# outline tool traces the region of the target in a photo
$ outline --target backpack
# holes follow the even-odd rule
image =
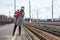
[[[20,13],[20,11],[16,11],[14,15],[14,17],[18,18],[18,17]]]

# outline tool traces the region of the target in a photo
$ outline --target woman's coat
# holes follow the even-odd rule
[[[14,25],[21,26],[21,24],[23,20],[24,14],[24,10],[21,10],[20,14],[19,15],[17,19],[16,17],[14,22],[16,24]]]

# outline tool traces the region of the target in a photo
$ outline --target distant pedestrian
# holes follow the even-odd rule
[[[14,24],[15,24],[13,32],[13,36],[14,36],[17,26],[19,27],[19,37],[21,34],[21,24],[23,20],[25,12],[24,14],[24,6],[21,6],[21,9],[16,11],[14,16],[15,18]]]

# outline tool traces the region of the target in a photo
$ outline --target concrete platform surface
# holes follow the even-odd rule
[[[24,31],[23,26],[22,26],[21,30],[22,28],[21,32],[21,36],[18,36],[18,31],[19,33],[18,26],[15,33],[15,36],[12,36],[13,28],[14,28],[14,24],[8,24],[6,25],[0,26],[0,40],[28,40],[25,38],[26,34]]]

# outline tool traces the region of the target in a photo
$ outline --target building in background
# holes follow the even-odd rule
[[[5,15],[0,15],[0,21],[7,21],[8,19],[9,18]]]
[[[0,21],[13,21],[15,19],[11,17],[7,17],[6,15],[0,15]]]

